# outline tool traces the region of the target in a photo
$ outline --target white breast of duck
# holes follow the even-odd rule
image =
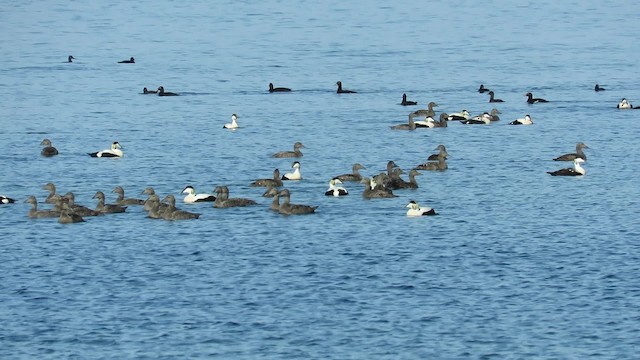
[[[232,121],[233,122],[225,124],[223,127],[229,129],[236,129],[239,127],[237,123],[237,115],[233,113],[231,117]]]
[[[200,193],[202,194],[197,194],[195,190],[192,186],[188,186],[181,192],[186,195],[183,200],[185,203],[208,202],[214,202],[216,198],[214,195]]]
[[[470,116],[469,112],[466,110],[462,110],[461,112],[457,113],[453,113],[449,115],[448,120],[468,120]]]
[[[302,178],[300,170],[300,163],[296,161],[292,164],[292,168],[295,170],[292,172],[287,173],[282,176],[282,180],[301,180]]]
[[[121,146],[118,142],[113,142],[111,148],[111,149],[104,150],[94,153],[89,154],[93,157],[121,157],[123,156],[123,152]]]
[[[628,101],[626,98],[623,98],[619,104],[618,102],[617,108],[620,109],[631,109],[632,107],[632,106]]]
[[[490,124],[493,118],[492,117],[489,113],[486,112],[481,115],[478,115],[466,120],[459,120],[464,124],[486,124],[486,125]]]
[[[336,185],[339,184],[343,184],[341,183],[343,182],[338,179],[331,179],[329,183],[329,188],[325,193],[326,196],[333,196],[335,197],[344,196],[348,195],[348,191],[344,188]]]
[[[436,125],[435,121],[432,117],[428,116],[423,120],[414,121],[415,127],[418,128],[432,128],[436,127]]]
[[[524,118],[520,118],[513,121],[508,124],[512,125],[532,125],[533,123],[532,119],[531,119],[530,115],[526,114]]]
[[[418,203],[413,200],[411,200],[406,206],[408,209],[406,215],[411,217],[422,216],[426,216],[437,215],[437,214],[434,209],[427,207],[421,207]]]
[[[15,203],[15,200],[11,198],[1,195],[0,196],[0,204],[4,204]]]

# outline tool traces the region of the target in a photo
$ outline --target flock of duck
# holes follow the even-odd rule
[[[147,199],[125,198],[123,188],[118,186],[111,191],[118,195],[114,203],[106,203],[105,193],[97,191],[93,197],[97,202],[95,208],[89,208],[75,203],[75,195],[71,192],[58,196],[54,183],[48,183],[43,187],[50,192],[44,202],[53,206],[49,209],[39,209],[36,196],[29,196],[25,202],[32,205],[27,217],[34,218],[58,218],[59,223],[70,223],[83,222],[85,217],[125,212],[129,206],[142,206],[149,218],[169,220],[197,219],[201,214],[177,209],[175,196],[170,194],[161,199],[150,186],[144,190]],[[402,179],[401,175],[406,173],[392,161],[387,162],[387,170],[372,177],[363,177],[359,171],[366,168],[359,163],[353,164],[352,172],[335,176],[329,180],[329,187],[325,192],[325,196],[338,197],[349,195],[347,189],[342,186],[345,182],[360,182],[365,186],[361,196],[368,199],[396,197],[394,190],[419,188],[415,177],[421,175],[420,171],[444,171],[448,169],[447,161],[448,153],[444,144],[436,147],[437,152],[429,156],[426,162],[417,165],[408,172],[408,180]],[[290,203],[290,191],[283,187],[285,181],[302,180],[301,163],[296,160],[291,165],[292,171],[282,175],[276,167],[271,178],[258,179],[251,183],[251,187],[267,187],[262,196],[273,198],[270,209],[284,215],[314,214],[317,206]],[[436,121],[435,108],[438,104],[430,101],[425,108],[408,113],[408,122],[391,126],[392,130],[415,130],[421,128],[448,127],[448,122],[457,121],[463,124],[488,124],[500,120],[500,111],[496,108],[472,117],[467,110],[451,114],[441,113]],[[184,203],[212,202],[214,208],[226,208],[258,205],[255,200],[229,197],[228,186],[217,186],[214,190],[215,194],[197,193],[193,186],[186,186],[182,192]],[[584,149],[589,147],[580,141],[575,152],[562,155],[552,160],[559,161],[572,161],[573,167],[547,172],[553,176],[583,176],[587,171],[581,166],[587,159]],[[103,158],[118,158],[124,156],[121,144],[115,140],[109,149],[87,153],[90,157]],[[406,216],[420,216],[437,215],[436,211],[429,207],[421,207],[414,199],[406,205]],[[304,145],[300,142],[295,142],[292,150],[273,153],[273,158],[301,158]],[[41,156],[52,157],[60,154],[49,139],[43,139]],[[160,96],[179,96],[179,93],[165,91],[162,85],[155,90],[143,89],[142,94],[156,94]],[[504,101],[495,97],[495,93],[481,84],[477,92],[489,95],[489,103],[500,103]],[[533,125],[531,115],[527,115],[509,122],[510,125]],[[526,92],[527,104],[548,103],[546,99],[534,97],[531,92]],[[237,114],[232,114],[230,123],[224,124],[223,128],[234,130],[239,128]],[[290,88],[273,86],[270,82],[267,90],[271,93],[293,92]],[[343,88],[342,81],[337,81],[337,94],[354,94],[358,92]],[[624,97],[616,108],[623,109],[636,109]],[[401,106],[415,106],[419,103],[407,99],[407,94],[402,94]],[[0,205],[15,203],[14,199],[0,195]],[[602,86],[595,84],[594,92],[605,91]],[[117,63],[135,63],[135,58],[131,58]],[[70,55],[67,62],[76,59]]]

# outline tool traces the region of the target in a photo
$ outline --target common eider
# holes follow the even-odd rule
[[[158,95],[161,96],[179,96],[179,94],[177,93],[171,92],[167,92],[165,91],[163,86],[159,86],[157,90],[158,90]]]
[[[6,204],[15,203],[15,200],[6,196],[2,195],[0,195],[0,205]]]
[[[481,115],[475,116],[469,119],[459,120],[463,124],[478,124],[487,125],[491,124],[492,118],[490,114],[486,112]]]
[[[123,206],[114,204],[105,204],[105,196],[103,192],[97,191],[95,195],[92,198],[98,199],[98,203],[95,210],[98,212],[105,214],[110,213],[121,213],[126,212],[127,206]]]
[[[378,185],[382,187],[380,188],[376,187],[375,189],[372,188],[371,181],[368,177],[364,177],[360,182],[364,184],[365,188],[362,196],[367,199],[380,198],[390,198],[397,197],[391,190],[383,188],[383,185]]]
[[[448,119],[449,121],[456,120],[468,120],[470,117],[470,115],[468,111],[464,109],[461,112],[449,114]]]
[[[143,94],[157,94],[158,92],[158,90],[148,90],[145,86],[143,89]]]
[[[41,155],[47,157],[51,157],[57,155],[58,155],[58,150],[54,147],[52,145],[51,141],[48,139],[43,139],[40,145],[45,147],[41,150]]]
[[[429,161],[433,161],[438,160],[440,154],[443,154],[445,159],[447,159],[446,158],[448,154],[445,145],[441,144],[440,144],[433,150],[438,150],[438,153],[430,155],[427,160]]]
[[[122,157],[123,153],[121,145],[117,141],[112,143],[111,148],[112,149],[108,149],[97,152],[91,153],[87,153],[92,157],[99,157],[97,158],[106,157]]]
[[[135,61],[134,57],[132,57],[128,60],[124,60],[117,62],[120,63],[135,63]]]
[[[341,81],[337,81],[336,85],[338,86],[337,91],[338,94],[347,93],[357,93],[354,91],[350,90],[346,90],[342,88],[342,83]]]
[[[341,183],[343,182],[338,179],[334,178],[329,181],[329,187],[327,191],[325,193],[326,196],[333,196],[335,197],[344,196],[348,195],[348,191],[343,187],[336,185],[339,184],[343,184]]]
[[[483,84],[481,84],[478,90],[479,93],[483,93],[491,91],[490,89],[486,88],[485,88]]]
[[[279,194],[280,198],[282,201],[279,206],[279,212],[284,215],[298,215],[309,214],[314,213],[318,206],[313,206],[298,204],[290,204],[290,193],[288,189],[283,189]]]
[[[183,202],[187,203],[208,202],[214,202],[216,198],[214,195],[203,193],[197,194],[193,186],[187,186],[183,189],[182,193],[187,195],[183,198]]]
[[[296,161],[294,161],[291,167],[294,169],[293,172],[286,173],[282,176],[281,180],[301,180],[302,176],[300,170],[300,162]]]
[[[499,99],[494,97],[495,95],[493,91],[489,91],[488,94],[490,96],[489,101],[490,103],[503,102],[505,102],[501,99]]]
[[[358,181],[362,180],[362,176],[359,172],[360,169],[365,169],[365,167],[359,163],[355,163],[352,167],[352,173],[343,174],[333,177],[336,179],[343,181]]]
[[[55,203],[54,198],[56,194],[56,185],[50,182],[43,186],[43,190],[44,189],[50,192],[45,200],[45,203],[51,203],[49,204]]]
[[[116,200],[116,204],[121,205],[144,205],[145,200],[134,198],[126,198],[125,200],[124,194],[124,190],[121,186],[117,186],[111,191],[114,193],[118,194],[118,196]]]
[[[600,86],[598,85],[600,84],[595,84],[594,91],[598,92],[601,91],[605,91],[606,89]]]
[[[432,101],[428,103],[427,108],[428,109],[423,109],[417,110],[411,113],[412,118],[413,117],[436,117],[435,112],[433,108],[438,106],[438,104]]]
[[[582,142],[578,142],[576,145],[576,152],[574,153],[568,153],[560,156],[553,159],[555,161],[572,161],[577,158],[581,158],[586,161],[587,157],[583,150],[583,149],[588,148],[589,148],[587,145]]]
[[[68,56],[68,61],[66,62],[71,63],[72,63],[72,60],[76,59],[71,55]]]
[[[437,214],[434,209],[433,209],[429,207],[421,207],[418,203],[413,200],[412,200],[405,206],[410,209],[407,211],[406,215],[411,217],[416,216],[430,216],[437,215]]]
[[[199,213],[194,213],[182,210],[176,208],[175,203],[175,196],[170,194],[161,201],[169,206],[163,211],[162,216],[163,219],[172,221],[175,220],[179,220],[198,219],[200,215]]]
[[[531,92],[529,92],[524,95],[527,97],[527,103],[531,104],[548,102],[548,101],[542,98],[534,98]]]
[[[54,218],[60,216],[60,212],[53,210],[37,210],[37,201],[35,196],[29,196],[24,202],[32,205],[32,208],[29,210],[28,215],[29,218]]]
[[[289,88],[283,87],[274,87],[273,83],[269,83],[269,91],[270,93],[277,92],[289,92],[293,91]]]
[[[273,177],[271,178],[258,179],[251,183],[250,186],[255,187],[260,187],[264,186],[269,187],[279,187],[283,185],[279,169],[275,168],[273,172]]]
[[[273,154],[272,157],[277,158],[303,157],[303,155],[300,149],[306,147],[300,142],[296,142],[293,146],[294,151],[283,151]]]
[[[566,168],[547,173],[553,176],[580,176],[585,175],[586,171],[584,168],[582,168],[580,164],[585,162],[585,160],[581,158],[575,158],[573,161],[573,168]]]
[[[239,127],[237,123],[237,116],[235,113],[231,115],[231,119],[232,119],[231,123],[227,123],[222,127],[225,128],[234,130],[237,129]]]
[[[416,125],[413,119],[413,116],[410,114],[408,117],[408,123],[403,123],[391,126],[389,127],[393,130],[408,130],[412,131],[416,129]]]
[[[620,109],[632,109],[633,107],[626,98],[624,98],[618,103],[617,108]]]
[[[400,105],[405,106],[410,106],[417,105],[417,102],[415,101],[409,101],[408,102],[406,93],[403,93],[402,97],[402,101],[401,101]]]
[[[532,119],[531,118],[528,114],[523,117],[525,118],[519,118],[509,123],[509,125],[532,125],[533,123]]]
[[[258,204],[253,200],[245,198],[229,198],[229,190],[227,186],[217,186],[214,191],[218,194],[215,201],[213,207],[218,208],[241,207],[254,205]]]

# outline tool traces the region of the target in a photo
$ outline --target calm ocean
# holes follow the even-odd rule
[[[640,8],[623,1],[394,1],[147,1],[85,2],[53,1],[16,1],[3,5],[0,18],[2,53],[0,60],[0,194],[16,198],[16,204],[0,205],[0,359],[197,359],[635,359],[640,337],[640,188],[638,183],[640,111],[615,109],[622,97],[640,106],[640,45],[636,31]],[[114,202],[113,187],[121,185],[129,197],[145,198],[140,192],[151,185],[159,195],[175,194],[180,208],[203,214],[198,220],[169,222],[147,218],[141,206],[130,206],[125,213],[89,218],[82,224],[61,225],[54,219],[28,219],[27,195],[36,195],[43,209],[47,182],[55,182],[59,193],[75,192],[76,202],[94,208],[98,189]],[[422,172],[417,190],[396,190],[397,198],[364,200],[362,183],[344,183],[351,195],[339,198],[323,196],[329,180],[360,162],[367,177],[383,172],[391,159],[406,171],[423,162],[438,144],[445,144],[450,155],[446,172]],[[288,173],[293,160],[272,158],[271,153],[291,149],[294,142],[302,141],[301,181],[287,183],[292,202],[319,206],[314,215],[285,217],[268,210],[272,199],[260,197],[264,189],[248,186],[254,179],[270,177],[275,168]],[[394,131],[389,128],[434,100],[437,113],[467,110],[473,115],[499,108],[501,120],[490,125],[465,125],[452,121],[447,128]],[[250,208],[215,209],[209,204],[182,204],[181,190],[189,184],[202,193],[227,184],[233,197],[248,197],[260,203]],[[580,140],[588,145],[584,177],[552,177],[545,172],[571,166],[551,159],[573,150]],[[407,218],[405,206],[411,199],[438,210],[438,217]],[[118,140],[126,153],[121,159],[91,158],[86,154],[107,148]],[[40,157],[41,140],[48,137],[61,153],[53,158]],[[154,89],[161,85],[182,97],[141,96],[143,87]],[[495,105],[476,91],[482,83],[505,102]],[[509,122],[529,113],[533,126],[508,126]],[[268,83],[293,88],[292,93],[268,94]],[[222,129],[233,113],[238,114],[239,130]],[[550,102],[527,105],[527,91]],[[337,81],[358,94],[335,94]],[[403,92],[419,106],[399,106]],[[136,64],[117,64],[134,56]],[[608,90],[596,93],[596,82]]]

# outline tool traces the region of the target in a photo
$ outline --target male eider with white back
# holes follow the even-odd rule
[[[112,149],[108,149],[97,152],[91,153],[87,153],[92,157],[99,157],[97,158],[106,157],[122,157],[123,153],[121,145],[117,141],[112,143],[111,148]]]
[[[231,115],[231,119],[232,119],[231,123],[227,123],[222,127],[225,128],[233,130],[237,129],[239,127],[237,123],[237,116],[235,113]]]
[[[585,175],[586,171],[583,167],[582,169],[581,164],[585,162],[585,160],[581,158],[577,158],[573,160],[573,168],[566,168],[551,172],[546,172],[549,174],[553,176],[580,176]]]
[[[617,108],[620,109],[632,109],[633,107],[626,98],[624,98],[618,103]]]
[[[300,170],[300,162],[296,161],[292,163],[293,172],[286,173],[282,176],[281,180],[301,180],[302,176]]]
[[[519,118],[509,123],[509,125],[532,125],[533,123],[532,119],[531,118],[528,114],[523,117],[525,118]]]
[[[193,186],[187,186],[183,189],[182,193],[186,195],[183,200],[186,203],[209,202],[213,202],[217,199],[214,195],[203,193],[197,194]]]
[[[342,183],[343,182],[336,178],[334,178],[329,181],[329,187],[327,191],[325,193],[326,196],[333,196],[335,197],[344,196],[348,195],[348,191],[343,187],[337,185]]]
[[[412,200],[406,205],[406,208],[410,208],[407,211],[406,215],[411,217],[422,216],[430,216],[437,215],[436,211],[433,209],[429,207],[421,207],[416,201]]]
[[[15,200],[6,196],[2,195],[0,195],[0,205],[5,204],[15,203]]]

